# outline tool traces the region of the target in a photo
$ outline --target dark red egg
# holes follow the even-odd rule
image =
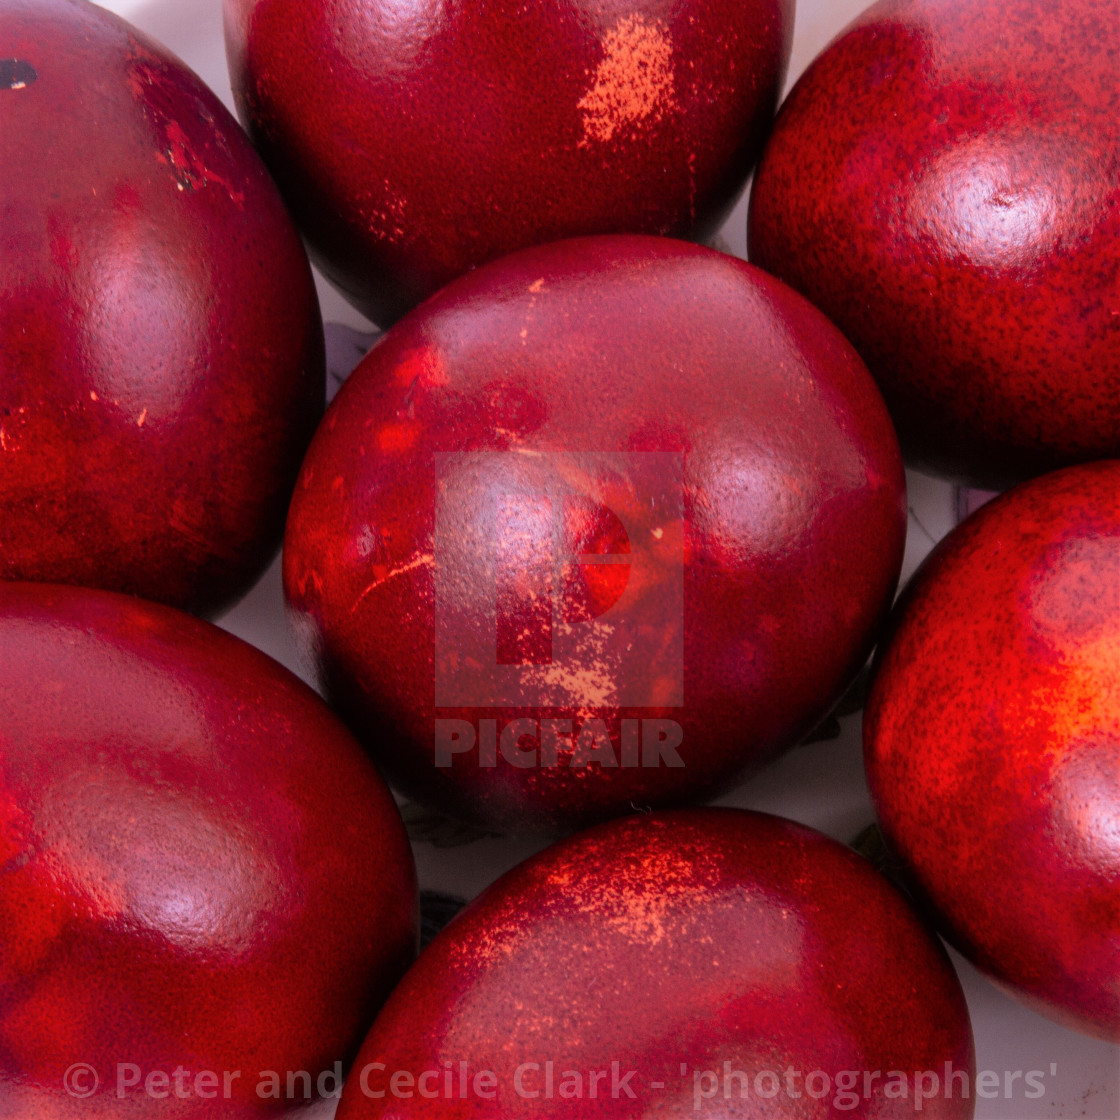
[[[543,0],[523,5],[501,0],[403,5],[388,0],[225,0],[226,38],[232,84],[239,111],[297,216],[321,269],[357,307],[379,322],[390,321],[469,268],[522,247],[581,234],[636,232],[702,237],[718,228],[743,185],[773,118],[791,49],[794,0]]]
[[[308,687],[260,652],[204,622],[127,596],[42,584],[0,583],[0,1115],[17,1120],[116,1120],[120,1117],[241,1120],[303,1102],[304,1081],[288,1090],[287,1073],[306,1070],[314,1093],[330,1094],[386,995],[413,958],[416,926],[416,876],[403,826],[389,792],[357,743]]]
[[[878,671],[866,718],[867,771],[883,829],[958,948],[1000,983],[1044,1014],[1093,1035],[1120,1040],[1120,461],[1069,468],[1023,485],[976,513],[939,546],[917,578]]]
[[[859,350],[883,391],[909,461],[920,468],[991,489],[1062,466],[1120,454],[1120,47],[1115,0],[880,0],[834,41],[806,72],[784,104],[756,178],[749,217],[750,258],[803,293],[832,319]]]
[[[863,662],[898,575],[905,524],[904,478],[894,433],[873,381],[843,337],[800,296],[742,261],[682,242],[636,235],[575,240],[523,251],[464,276],[403,320],[379,342],[335,399],[309,451],[290,510],[284,557],[285,590],[297,630],[331,697],[402,791],[492,828],[564,830],[641,805],[700,797],[769,759],[814,727]]]
[[[491,1120],[713,1116],[816,1120],[834,1116],[968,1118],[973,1115],[974,1056],[969,1018],[960,986],[944,951],[897,892],[860,857],[819,833],[774,816],[710,809],[627,817],[562,841],[512,870],[465,910],[422,954],[377,1018],[344,1091],[337,1120],[484,1118]]]
[[[323,331],[307,257],[265,168],[230,114],[182,63],[120,19],[84,0],[9,0],[0,11],[0,309],[0,578],[79,584],[132,593],[197,612],[215,612],[247,590],[275,554],[297,469],[324,403]]]

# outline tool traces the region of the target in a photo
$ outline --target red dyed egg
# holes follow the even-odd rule
[[[808,296],[854,343],[883,389],[909,460],[921,468],[992,489],[1067,464],[1120,455],[1120,41],[1115,0],[880,0],[835,41],[804,75],[784,105],[754,184],[749,227],[751,259]]]
[[[678,241],[621,236],[575,240],[524,251],[461,278],[396,326],[371,352],[332,405],[306,459],[290,512],[284,555],[284,585],[299,633],[329,692],[393,780],[411,795],[493,828],[562,830],[642,804],[661,804],[704,795],[787,747],[821,718],[863,661],[898,575],[904,532],[904,479],[893,430],[872,380],[840,333],[795,293],[742,261]]]
[[[1024,485],[976,513],[941,544],[919,575],[881,664],[866,716],[868,774],[884,833],[900,854],[962,952],[1043,1014],[1103,1038],[1120,1039],[1120,461],[1067,469]]]
[[[304,684],[260,652],[204,622],[129,597],[57,586],[0,583],[0,1105],[0,1115],[21,1120],[117,1120],[121,1117],[252,1117],[293,1103],[272,1098],[264,1071],[278,1072],[285,1093],[287,1071],[305,1071],[329,1095],[336,1066],[351,1059],[376,1010],[411,959],[415,940],[416,878],[402,823],[385,785],[347,731]]]
[[[182,63],[115,16],[81,0],[9,0],[0,14],[0,215],[0,578],[89,585],[136,594],[198,612],[214,612],[248,589],[275,553],[293,480],[324,403],[323,332],[307,258],[265,169],[231,115]]]
[[[580,234],[638,232],[701,237],[717,229],[739,193],[773,118],[791,48],[794,0],[542,0],[526,5],[499,0],[401,5],[388,0],[225,0],[226,37],[232,84],[240,112],[293,209],[320,267],[354,304],[377,321],[392,320],[452,279],[479,264],[522,247]]]
[[[346,1085],[337,1120],[548,1117],[748,1116],[757,1118],[904,1117],[968,1118],[973,1115],[974,1059],[970,1023],[961,989],[943,950],[891,886],[857,855],[819,833],[779,818],[733,810],[703,810],[636,816],[616,821],[557,844],[508,873],[460,915],[424,952],[380,1014]]]

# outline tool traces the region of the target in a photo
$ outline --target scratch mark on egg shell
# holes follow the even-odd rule
[[[379,587],[401,575],[419,568],[434,565],[434,555],[429,553],[418,556],[411,561],[396,568],[383,572],[361,592],[352,605],[350,613],[353,614],[358,608],[367,596]]]

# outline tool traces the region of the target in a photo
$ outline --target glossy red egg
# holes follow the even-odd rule
[[[483,262],[522,247],[581,234],[636,232],[702,237],[718,228],[744,183],[773,119],[791,48],[794,0],[543,0],[527,5],[500,0],[402,5],[386,0],[225,0],[226,38],[232,84],[239,111],[291,205],[321,269],[357,307],[379,322],[391,321],[450,280]]]
[[[249,588],[278,548],[290,489],[324,403],[322,324],[306,255],[263,165],[228,111],[181,62],[117,17],[83,0],[8,0],[0,15],[0,236],[0,578],[95,586],[139,595],[197,612],[216,612]]]
[[[181,613],[116,594],[41,584],[0,583],[0,1095],[0,1115],[13,1120],[117,1120],[121,1117],[247,1118],[303,1102],[299,1080],[293,1098],[274,1099],[265,1072],[278,1073],[284,1095],[287,1072],[304,1071],[328,1095],[391,987],[411,961],[416,937],[416,882],[410,850],[394,800],[361,749],[311,690],[265,655],[222,631]]]
[[[909,461],[923,469],[993,489],[1057,467],[1120,454],[1120,44],[1115,0],[880,0],[834,41],[803,76],[785,103],[756,179],[749,217],[750,258],[808,296],[854,343],[884,391]]]
[[[974,1056],[969,1018],[959,984],[941,945],[923,927],[899,894],[859,856],[817,832],[778,818],[735,810],[710,809],[626,817],[556,844],[508,873],[461,914],[422,954],[380,1014],[346,1085],[337,1120],[547,1117],[749,1116],[757,1118],[912,1117],[965,1118],[973,1116]]]
[[[333,403],[304,464],[290,513],[284,555],[284,585],[296,628],[330,695],[401,790],[487,827],[563,830],[631,808],[706,795],[795,742],[823,716],[863,661],[897,579],[905,526],[904,478],[894,434],[874,383],[841,334],[794,292],[738,259],[669,239],[623,236],[574,240],[524,251],[461,278],[397,325],[373,349]]]
[[[866,716],[866,749],[869,780],[886,838],[897,850],[960,950],[1007,988],[1050,1017],[1103,1038],[1120,1039],[1120,461],[1066,469],[1023,485],[976,513],[941,544],[917,578],[880,666]]]

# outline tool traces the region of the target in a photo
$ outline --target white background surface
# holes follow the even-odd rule
[[[1038,1100],[1024,1099],[1022,1076],[1011,1099],[978,1100],[977,1118],[1086,1117],[1090,1120],[1116,1120],[1120,1115],[1120,1049],[1067,1031],[1021,1007],[954,956],[968,997],[976,1039],[978,1070],[1043,1071],[1047,1094]],[[845,719],[842,739],[795,749],[764,773],[721,799],[720,803],[757,808],[795,818],[848,843],[873,817],[862,773],[858,716]],[[221,32],[221,0],[110,0],[105,5],[176,51],[232,109]],[[437,849],[427,844],[415,845],[422,885],[462,896],[473,895],[495,877],[541,845],[483,839],[462,847]],[[299,666],[284,624],[278,565],[274,564],[259,586],[221,623],[299,672]],[[955,523],[955,494],[946,484],[910,474],[910,532],[904,578],[928,550]],[[827,42],[865,6],[866,0],[799,0],[790,84]],[[318,286],[326,320],[363,328],[365,321],[322,281]],[[745,256],[745,197],[720,233],[720,246]]]

